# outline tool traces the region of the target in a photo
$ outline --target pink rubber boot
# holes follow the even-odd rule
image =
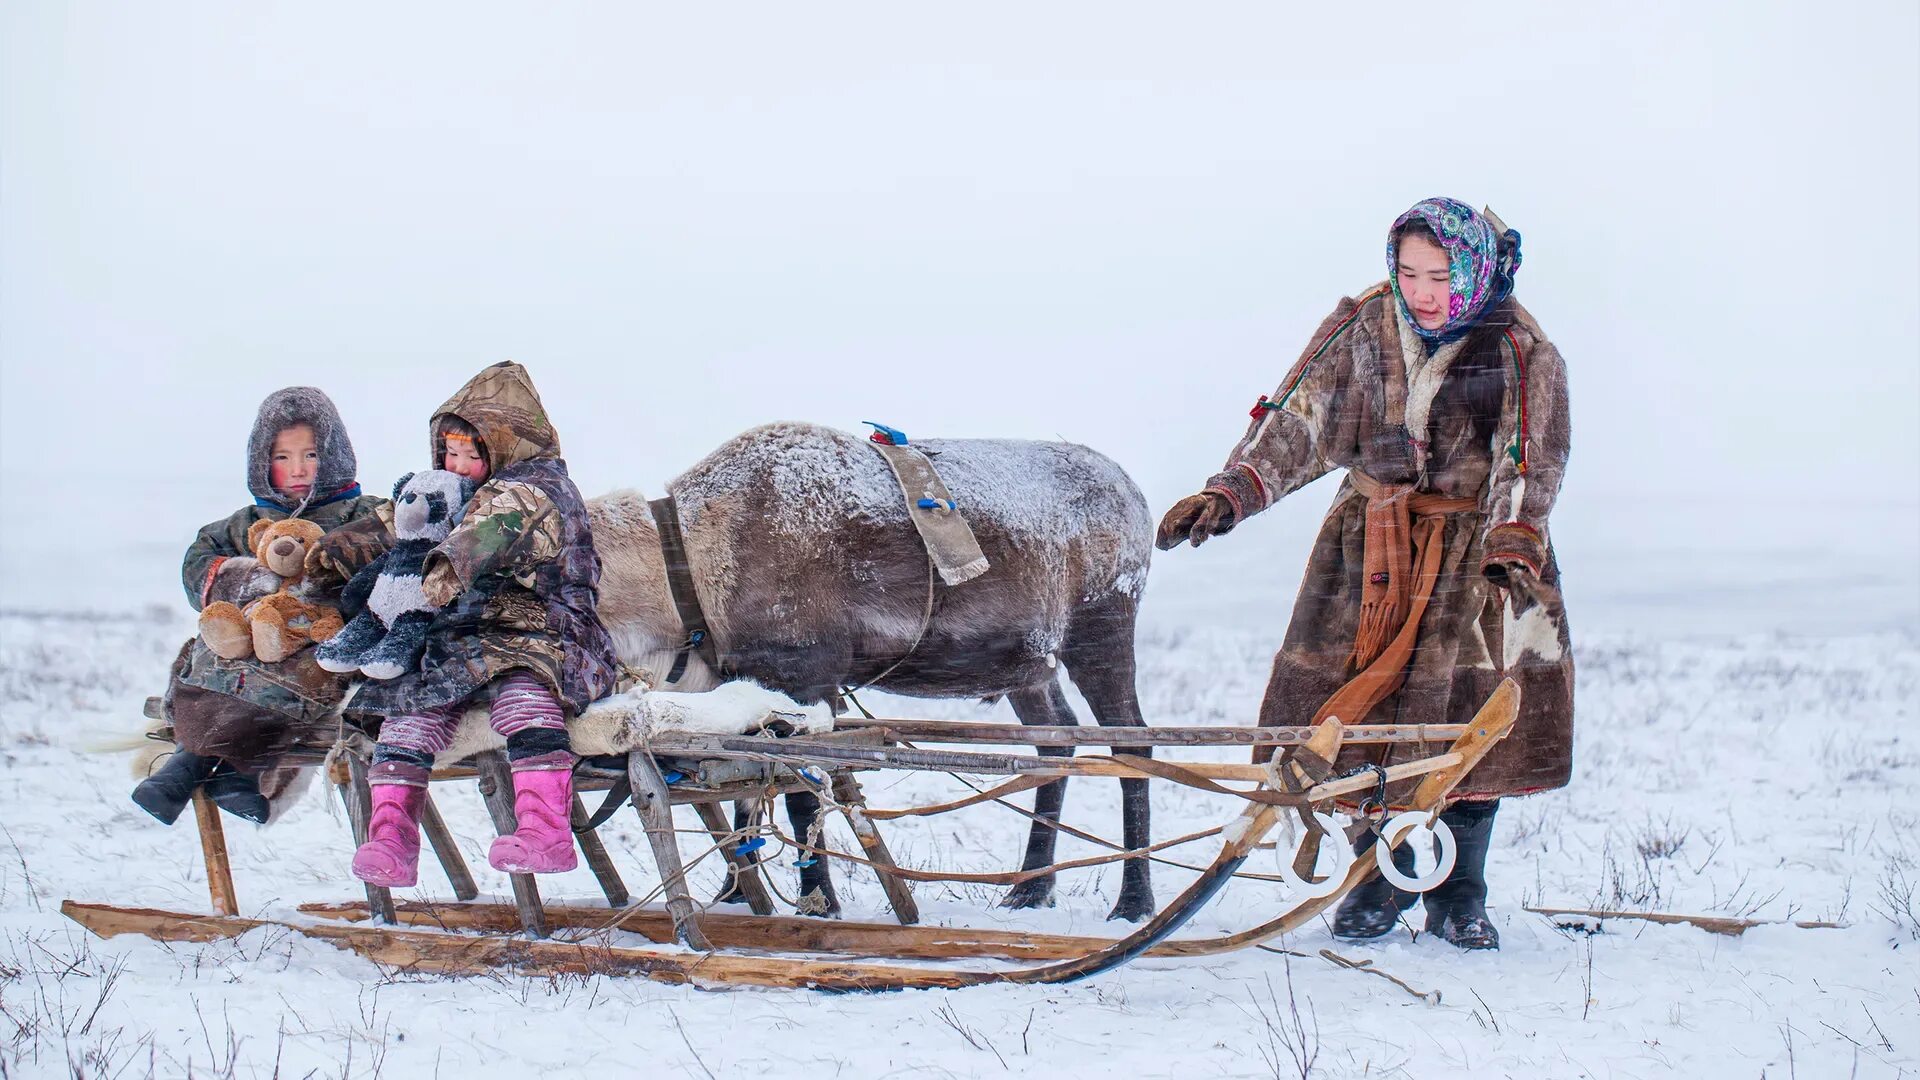
[[[573,869],[577,864],[574,836],[569,822],[572,803],[572,774],[569,768],[517,770],[512,774],[515,793],[516,833],[496,838],[491,846],[487,860],[496,869],[512,873],[557,873]]]
[[[417,867],[420,848],[420,832],[417,824],[426,794],[425,787],[391,783],[374,785],[370,789],[372,806],[368,830],[368,841],[358,848],[352,861],[352,874],[368,884],[392,888],[413,886],[417,880]]]

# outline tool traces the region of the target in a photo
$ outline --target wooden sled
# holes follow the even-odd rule
[[[1074,729],[888,720],[853,723],[833,735],[788,739],[718,736],[676,736],[628,757],[629,779],[654,852],[667,900],[660,906],[631,905],[597,838],[581,833],[583,846],[611,907],[541,905],[529,879],[515,884],[515,905],[475,903],[472,881],[431,808],[422,824],[460,899],[453,903],[396,904],[371,886],[367,904],[309,904],[282,918],[242,917],[239,913],[216,812],[197,794],[196,806],[216,914],[206,915],[65,901],[62,912],[103,938],[131,932],[168,941],[208,941],[275,926],[331,943],[402,970],[466,975],[501,969],[527,975],[633,975],[709,989],[746,986],[866,991],[1074,981],[1116,968],[1138,957],[1199,957],[1251,947],[1303,926],[1378,871],[1372,857],[1355,860],[1331,892],[1297,901],[1271,920],[1238,933],[1212,938],[1171,938],[1232,879],[1285,813],[1330,809],[1336,799],[1373,790],[1383,777],[1326,775],[1344,743],[1453,741],[1444,752],[1388,768],[1384,780],[1419,779],[1407,807],[1437,814],[1457,784],[1510,729],[1518,714],[1519,688],[1503,681],[1470,724],[1443,727],[1343,726],[1335,719],[1313,728]],[[1247,800],[1242,814],[1221,828],[1222,848],[1194,882],[1138,930],[1116,939],[917,925],[908,880],[917,874],[894,866],[872,822],[907,812],[866,811],[852,782],[854,769],[930,769],[1042,778],[1071,775],[1146,777],[1214,788]],[[725,789],[669,790],[659,760],[758,761],[776,788],[783,774],[801,783],[827,772],[836,802],[853,823],[867,858],[799,845],[804,849],[875,868],[902,925],[775,916],[699,913],[691,898],[672,829],[670,805],[690,802],[719,837],[717,802],[747,794]],[[1010,744],[1271,745],[1293,748],[1269,766],[1181,763],[1125,757],[1050,757],[917,749],[894,745],[903,740]],[[494,772],[490,802],[502,832],[513,826],[502,759],[478,765],[483,789]],[[364,829],[364,772],[355,762],[344,785],[358,838]],[[1258,780],[1251,792],[1218,788],[1217,781]],[[755,871],[733,862],[743,890]],[[953,966],[887,963],[881,960],[946,962]],[[1149,849],[1094,861],[1147,856]]]

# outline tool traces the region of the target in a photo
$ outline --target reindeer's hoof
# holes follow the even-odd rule
[[[1053,880],[1045,878],[1035,878],[1011,887],[1000,903],[1000,907],[1017,910],[1039,908],[1052,908],[1055,904]]]
[[[1108,920],[1122,920],[1130,922],[1139,922],[1148,918],[1155,914],[1155,908],[1151,895],[1134,895],[1123,893],[1108,915]]]
[[[730,884],[713,898],[711,904],[741,904],[748,903],[748,899],[738,885]]]

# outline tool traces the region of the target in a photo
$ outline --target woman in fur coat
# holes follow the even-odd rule
[[[1568,457],[1567,386],[1562,357],[1511,292],[1520,261],[1520,237],[1491,214],[1443,197],[1417,203],[1391,225],[1386,251],[1388,280],[1336,305],[1271,398],[1263,395],[1222,470],[1165,514],[1156,540],[1162,550],[1219,536],[1330,470],[1347,470],[1314,546],[1260,713],[1261,725],[1306,725],[1336,714],[1343,723],[1451,724],[1469,721],[1503,678],[1514,677],[1523,695],[1514,731],[1463,779],[1443,817],[1459,842],[1456,866],[1446,881],[1417,898],[1377,876],[1348,895],[1335,916],[1334,933],[1351,939],[1383,936],[1418,898],[1426,907],[1426,929],[1463,948],[1497,948],[1499,935],[1485,913],[1485,861],[1499,799],[1564,787],[1571,774],[1573,666],[1548,520]],[[1387,764],[1438,751],[1431,745],[1350,748],[1340,765]],[[1411,782],[1389,789],[1390,805],[1410,794]],[[1410,870],[1413,853],[1403,845],[1393,859]],[[1366,832],[1355,848],[1367,852],[1375,837]]]

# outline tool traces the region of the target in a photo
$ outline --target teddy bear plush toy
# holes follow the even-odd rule
[[[254,657],[265,663],[279,663],[310,643],[326,641],[342,628],[342,620],[336,608],[310,600],[311,589],[305,577],[304,564],[307,551],[325,533],[316,523],[292,517],[276,521],[256,520],[247,532],[248,543],[259,566],[279,578],[278,588],[242,607],[224,600],[208,604],[199,615],[199,636],[214,654],[228,660]]]
[[[450,471],[437,469],[404,475],[394,489],[394,529],[397,541],[387,553],[358,572],[346,588],[345,596],[366,595],[366,608],[315,653],[319,666],[336,674],[357,671],[374,679],[389,680],[414,669],[423,651],[428,628],[438,610],[426,601],[421,581],[427,555],[449,535],[475,490],[475,482]]]

